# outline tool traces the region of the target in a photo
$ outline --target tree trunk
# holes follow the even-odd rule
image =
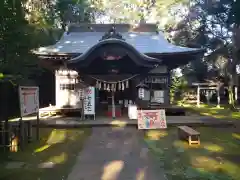
[[[232,86],[230,85],[229,84],[228,91],[228,102],[230,106],[234,106],[233,92]]]
[[[230,108],[235,108],[235,103],[236,99],[234,97],[234,86],[238,83],[236,82],[237,78],[236,68],[238,60],[237,56],[238,48],[240,44],[238,43],[239,35],[239,27],[235,26],[233,32],[233,40],[232,38],[233,43],[233,47],[230,47],[230,49],[228,49],[229,56],[231,59],[231,61],[229,61],[229,70],[228,68],[229,74],[229,82],[228,86],[229,100],[228,98],[229,102]]]
[[[2,107],[1,108],[1,112],[4,123],[4,136],[5,134],[4,144],[5,148],[9,143],[10,136],[9,129],[9,121],[8,123],[9,113],[8,109],[9,103],[8,105],[9,97],[8,99],[9,95],[9,92],[8,94],[10,84],[8,82],[4,82],[2,86],[1,97],[2,102],[1,103]]]
[[[234,108],[234,96],[233,89],[234,81],[232,73],[233,74],[232,72],[232,68],[230,68],[231,70],[228,71],[230,71],[228,77],[229,77],[228,88],[228,103],[231,109]],[[230,67],[232,65],[231,63]]]

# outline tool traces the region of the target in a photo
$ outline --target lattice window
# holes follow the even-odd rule
[[[76,85],[74,84],[60,84],[60,90],[75,90],[76,89]]]

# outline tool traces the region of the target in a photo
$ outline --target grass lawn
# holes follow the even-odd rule
[[[89,129],[63,129],[41,128],[40,133],[41,140],[39,142],[35,142],[31,143],[26,146],[24,151],[21,152],[5,154],[3,152],[0,156],[2,161],[0,165],[0,180],[58,180],[62,180],[66,179],[71,169],[75,163],[78,154],[81,150],[85,141],[92,131]],[[24,162],[24,166],[20,167],[21,168],[10,169],[6,166],[10,161],[17,162]],[[47,164],[51,167],[45,168],[43,164]]]
[[[225,118],[229,120],[240,120],[240,112],[234,112],[232,111],[228,108],[223,106],[219,108],[215,106],[211,105],[201,104],[200,107],[194,106],[195,105],[185,104],[181,104],[182,106],[187,108],[194,113],[197,113],[201,115],[210,116],[216,118],[223,119]]]
[[[201,134],[201,146],[189,147],[187,143],[179,140],[178,141],[177,128],[170,128],[167,130],[151,130],[147,131],[145,137],[145,142],[149,145],[150,149],[157,161],[157,167],[163,167],[169,180],[236,180],[240,180],[240,132],[235,129],[213,128],[202,127],[197,129]]]

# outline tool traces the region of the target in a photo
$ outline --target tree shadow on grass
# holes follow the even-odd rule
[[[0,179],[9,180],[13,179],[26,180],[31,180],[40,178],[45,180],[56,179],[64,179],[68,174],[75,162],[76,157],[81,150],[86,139],[90,134],[90,129],[74,129],[70,130],[64,129],[59,129],[45,128],[40,130],[41,136],[40,142],[35,142],[27,145],[24,151],[15,153],[10,155],[9,159],[13,161],[20,161],[26,163],[25,166],[18,169],[7,169],[3,167],[3,173],[0,173]]]
[[[151,144],[154,144],[155,148],[151,148],[157,160],[164,168],[165,172],[169,179],[174,180],[186,180],[190,179],[201,180],[210,180],[214,179],[227,180],[236,180],[240,178],[238,174],[239,174],[240,169],[238,165],[239,161],[235,157],[239,156],[239,146],[237,147],[236,141],[234,141],[231,135],[231,130],[224,132],[222,128],[220,129],[216,128],[201,128],[197,129],[201,132],[201,146],[197,147],[191,147],[185,142],[178,140],[177,132],[177,128],[172,128],[165,131],[168,135],[163,137],[158,140],[152,140]],[[149,141],[149,138],[146,139]]]

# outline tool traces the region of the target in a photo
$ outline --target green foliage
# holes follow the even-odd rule
[[[0,65],[1,81],[6,80],[8,81],[11,80],[27,79],[37,75],[42,71],[38,66],[37,58],[30,52],[34,49],[40,46],[49,45],[55,43],[58,38],[59,40],[60,31],[56,29],[55,20],[55,14],[50,10],[54,8],[50,1],[45,1],[49,3],[44,5],[43,1],[9,0],[0,1]]]
[[[70,22],[72,23],[89,22],[94,20],[93,12],[93,8],[91,7],[90,2],[89,0],[57,0],[55,7],[55,11],[57,15],[58,16],[59,16],[61,22],[62,28],[65,28],[66,24],[67,24]]]
[[[187,84],[188,86],[186,79],[185,80],[184,76],[178,77],[172,73],[171,79],[170,96],[170,102],[172,103],[180,99],[181,99],[183,93],[187,88]]]
[[[26,76],[30,70],[36,63],[34,60],[34,58],[30,52],[33,47],[33,40],[32,42],[33,35],[31,32],[31,28],[25,18],[24,10],[23,9],[21,0],[18,1],[8,0],[6,1],[1,1],[0,8],[1,8],[0,13],[0,40],[1,38],[0,45],[1,49],[0,60],[1,60],[0,65],[0,72],[3,73],[15,75],[19,75]]]
[[[143,1],[135,0],[114,0],[109,3],[109,1],[105,0],[99,0],[97,1],[91,1],[91,4],[94,10],[94,15],[99,17],[103,16],[108,17],[108,21],[116,23],[138,23],[142,21],[147,21],[151,20],[155,22],[159,21],[158,22],[162,25],[162,19],[166,18],[170,19],[169,12],[171,8],[177,6],[175,5],[183,4],[189,1],[190,0],[167,0],[169,1],[161,0],[147,0],[149,1],[141,0]],[[175,18],[171,18],[172,21]]]
[[[240,23],[240,10],[239,12],[240,6],[240,1],[236,0],[224,0],[230,4],[230,12],[228,17],[228,21],[229,25],[234,24],[238,25],[239,27]]]
[[[207,51],[205,58],[194,61],[183,67],[182,71],[185,77],[189,80],[193,79],[196,81],[201,82],[207,80],[214,80],[218,77],[221,76],[228,80],[229,92],[230,92],[229,103],[233,103],[232,87],[236,78],[236,64],[239,64],[238,52],[239,44],[240,30],[237,30],[240,23],[240,16],[239,14],[240,2],[235,0],[204,1],[198,0],[192,0],[190,4],[189,13],[184,20],[174,27],[167,27],[168,31],[174,30],[175,34],[172,38],[173,42],[178,45],[201,48],[205,48]]]

